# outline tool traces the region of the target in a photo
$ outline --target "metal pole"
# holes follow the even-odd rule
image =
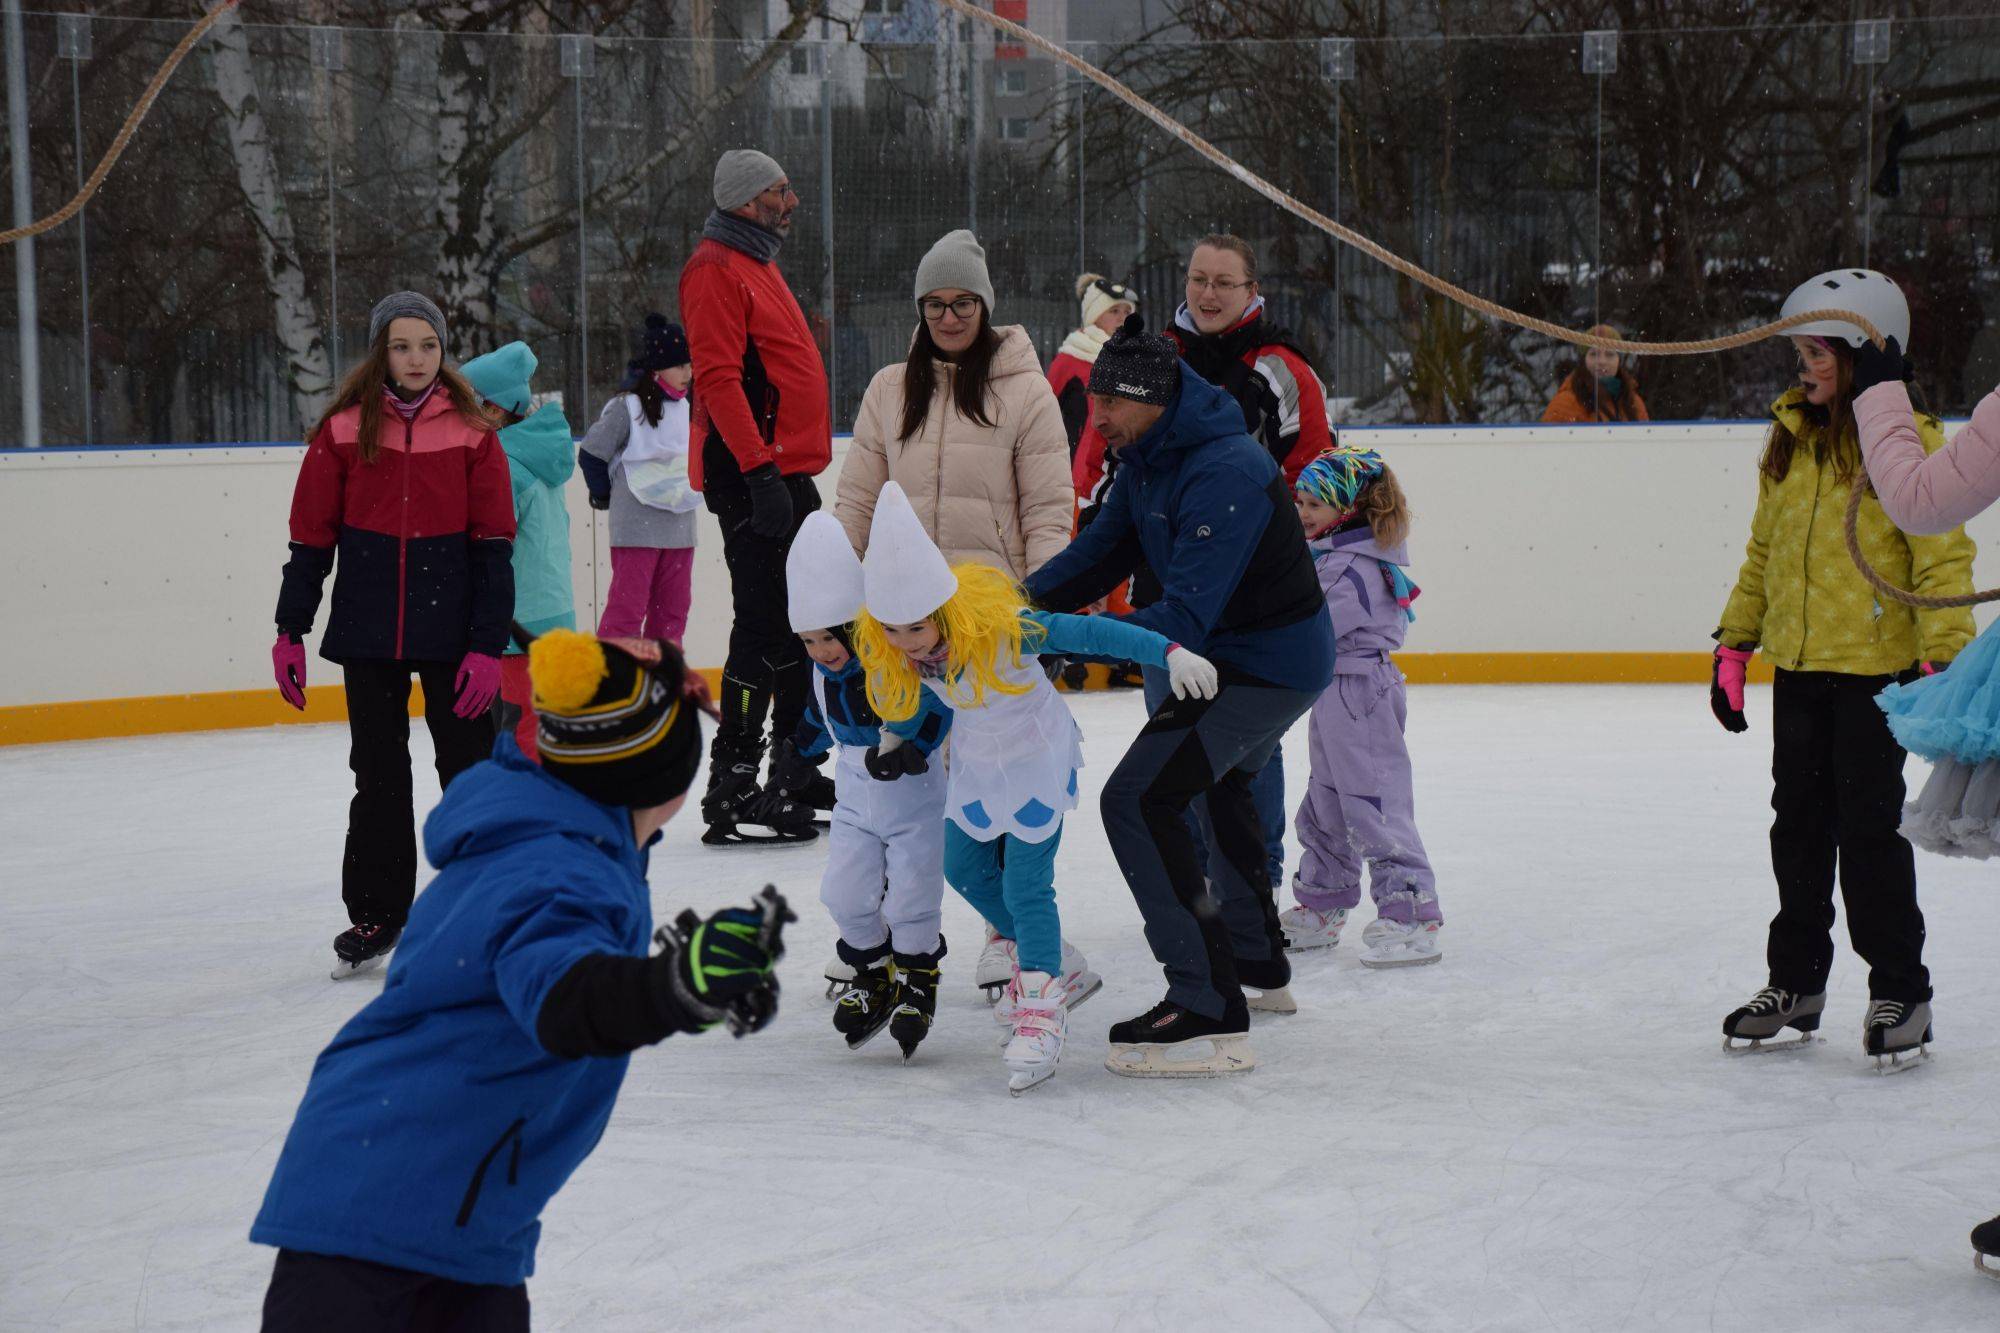
[[[1601,324],[1602,232],[1602,187],[1604,75],[1600,72],[1597,76],[1596,145],[1596,156],[1594,196],[1593,325]],[[1592,409],[1594,418],[1599,414],[1599,378],[1593,374],[1590,378],[1593,398]]]
[[[324,148],[326,163],[327,214],[326,229],[327,258],[329,273],[329,313],[328,322],[331,363],[337,378],[341,363],[338,303],[337,224],[337,194],[333,143],[334,139],[331,106],[330,75],[322,73],[322,83],[325,90],[323,102]]]
[[[87,205],[77,215],[78,239],[78,258],[81,308],[83,443],[94,443],[93,376],[90,288],[86,218]],[[76,176],[80,192],[85,182],[80,102],[80,60],[71,59]]]
[[[33,223],[24,50],[20,0],[5,0],[5,61],[7,69],[9,141],[12,164],[12,202],[16,227]],[[21,446],[29,448],[41,447],[42,437],[36,274],[33,237],[24,237],[13,246],[16,270],[21,390]]]
[[[976,233],[978,229],[979,154],[980,142],[978,107],[978,86],[975,38],[969,19],[961,19],[960,29],[966,67],[967,130],[968,150],[968,202],[967,206],[968,228]]]
[[[833,89],[831,64],[830,19],[823,17],[819,58],[822,78],[821,99],[821,177],[823,242],[826,269],[825,300],[828,349],[829,402],[837,405],[839,401],[839,360],[837,330],[837,297],[835,259],[833,183]]]
[[[1076,189],[1077,254],[1075,271],[1080,274],[1086,270],[1087,256],[1086,208],[1087,194],[1085,124],[1087,85],[1079,82],[1077,96],[1076,156],[1077,160]]]
[[[580,322],[579,329],[580,377],[579,422],[590,423],[588,343],[589,317],[586,214],[587,164],[584,156],[583,97],[584,78],[580,76],[574,79],[575,95],[575,139],[578,216],[578,261]]]
[[[1875,65],[1871,62],[1867,67],[1867,94],[1864,106],[1864,154],[1862,162],[1860,201],[1862,216],[1862,268],[1869,268],[1872,237],[1872,208],[1870,202],[1872,162],[1872,133],[1875,92]]]
[[[1337,244],[1333,247],[1333,321],[1333,390],[1336,398],[1342,379],[1342,332],[1343,310],[1341,299],[1341,262],[1344,246]],[[1334,193],[1333,219],[1337,222],[1341,220],[1342,206],[1342,179],[1341,175],[1342,139],[1341,110],[1338,84],[1334,90]]]

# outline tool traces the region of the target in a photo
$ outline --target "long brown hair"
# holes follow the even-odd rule
[[[1365,488],[1358,500],[1358,512],[1366,521],[1377,544],[1384,547],[1393,547],[1403,542],[1407,537],[1413,517],[1405,495],[1393,471],[1385,465],[1380,475]]]
[[[1852,353],[1844,342],[1828,343],[1836,362],[1836,393],[1830,405],[1824,409],[1802,401],[1798,408],[1810,420],[1822,427],[1813,447],[1823,461],[1831,461],[1837,482],[1851,485],[1861,467],[1857,425],[1852,404]],[[1784,422],[1774,420],[1760,463],[1762,473],[1774,481],[1783,481],[1788,474],[1800,439]]]
[[[992,362],[1001,342],[993,330],[984,299],[980,299],[979,330],[970,345],[956,357],[952,402],[960,416],[988,428],[996,424],[987,416],[986,403]],[[906,363],[903,384],[903,409],[898,440],[908,440],[922,428],[936,385],[936,362],[941,356],[930,334],[929,325],[921,317]]]
[[[306,437],[309,443],[335,415],[358,405],[360,411],[357,438],[357,453],[362,464],[372,464],[379,452],[379,436],[384,412],[383,397],[389,382],[388,356],[389,326],[386,322],[363,359],[346,375],[324,413]],[[487,412],[478,394],[455,368],[441,361],[436,386],[449,397],[455,410],[474,428],[488,430],[496,429],[498,424]]]

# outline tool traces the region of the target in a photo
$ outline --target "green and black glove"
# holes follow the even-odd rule
[[[704,1028],[726,1022],[736,1037],[761,1029],[776,1015],[779,986],[774,966],[783,955],[782,927],[798,919],[774,886],[767,886],[750,908],[725,908],[702,920],[691,910],[683,911],[672,926],[661,926],[654,939],[671,957],[676,1002]]]

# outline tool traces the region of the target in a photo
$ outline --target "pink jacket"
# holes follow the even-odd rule
[[[1947,532],[2000,500],[2000,389],[1988,394],[1976,407],[1970,421],[1947,446],[1927,456],[1919,439],[1907,390],[1901,382],[1889,382],[1865,390],[1854,403],[1865,466],[1885,512],[1902,530],[1919,535]]]

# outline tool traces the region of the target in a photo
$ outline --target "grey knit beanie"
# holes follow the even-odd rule
[[[915,278],[915,298],[920,301],[931,292],[955,288],[974,293],[984,300],[989,317],[993,313],[994,297],[984,251],[971,230],[959,229],[948,233],[934,244],[918,265]]]
[[[441,343],[447,340],[445,316],[437,304],[425,295],[414,291],[401,291],[390,295],[379,301],[371,311],[369,336],[371,345],[378,340],[383,330],[396,318],[410,317],[424,320],[435,330]]]
[[[713,197],[716,208],[729,213],[747,204],[759,194],[787,177],[786,171],[772,157],[753,149],[733,149],[723,153],[716,165],[713,181]]]

